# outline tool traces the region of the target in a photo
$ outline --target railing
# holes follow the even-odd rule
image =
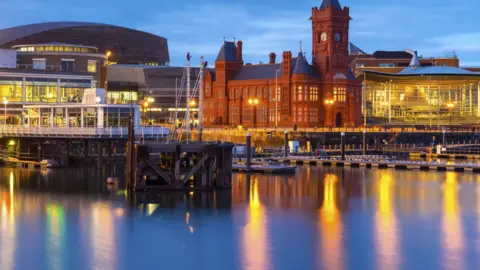
[[[128,127],[107,127],[103,128],[87,127],[79,128],[81,127],[27,127],[2,125],[4,126],[0,126],[0,135],[6,137],[78,137],[111,138],[128,138]],[[158,139],[167,137],[169,133],[169,129],[164,127],[135,127],[135,136],[139,138]]]
[[[448,128],[442,127],[388,127],[374,126],[376,127],[338,127],[332,128],[328,127],[310,128],[298,128],[295,130],[292,128],[273,128],[269,127],[263,128],[250,128],[242,130],[233,127],[215,128],[205,128],[203,132],[226,132],[243,134],[247,132],[270,132],[274,131],[281,132],[287,130],[291,132],[318,132],[322,133],[327,132],[334,132],[338,133],[342,132],[361,133],[365,131],[368,133],[434,133],[442,133],[473,132],[478,131],[480,127],[469,126],[451,127]]]

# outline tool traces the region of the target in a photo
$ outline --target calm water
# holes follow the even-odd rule
[[[301,167],[295,176],[235,175],[232,192],[212,194],[195,193],[157,194],[138,194],[129,201],[121,183],[110,189],[104,185],[104,171],[77,169],[48,171],[0,168],[0,270],[21,269],[218,269],[480,269],[480,177],[467,173],[408,172],[383,170]]]

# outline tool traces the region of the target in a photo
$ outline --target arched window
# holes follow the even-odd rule
[[[244,98],[248,98],[248,88],[243,88],[242,98],[243,97]]]

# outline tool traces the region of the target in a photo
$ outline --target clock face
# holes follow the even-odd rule
[[[327,39],[327,35],[326,32],[322,32],[321,36],[321,40],[324,41],[328,40]]]
[[[340,33],[336,33],[335,36],[335,38],[336,42],[340,42],[341,41],[341,37]]]

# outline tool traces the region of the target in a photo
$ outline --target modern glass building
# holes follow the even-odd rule
[[[364,116],[368,124],[393,125],[433,125],[437,126],[460,125],[474,125],[480,123],[480,74],[459,68],[444,66],[437,66],[423,67],[410,64],[411,66],[398,73],[385,73],[374,71],[364,71],[359,75],[364,81]]]

